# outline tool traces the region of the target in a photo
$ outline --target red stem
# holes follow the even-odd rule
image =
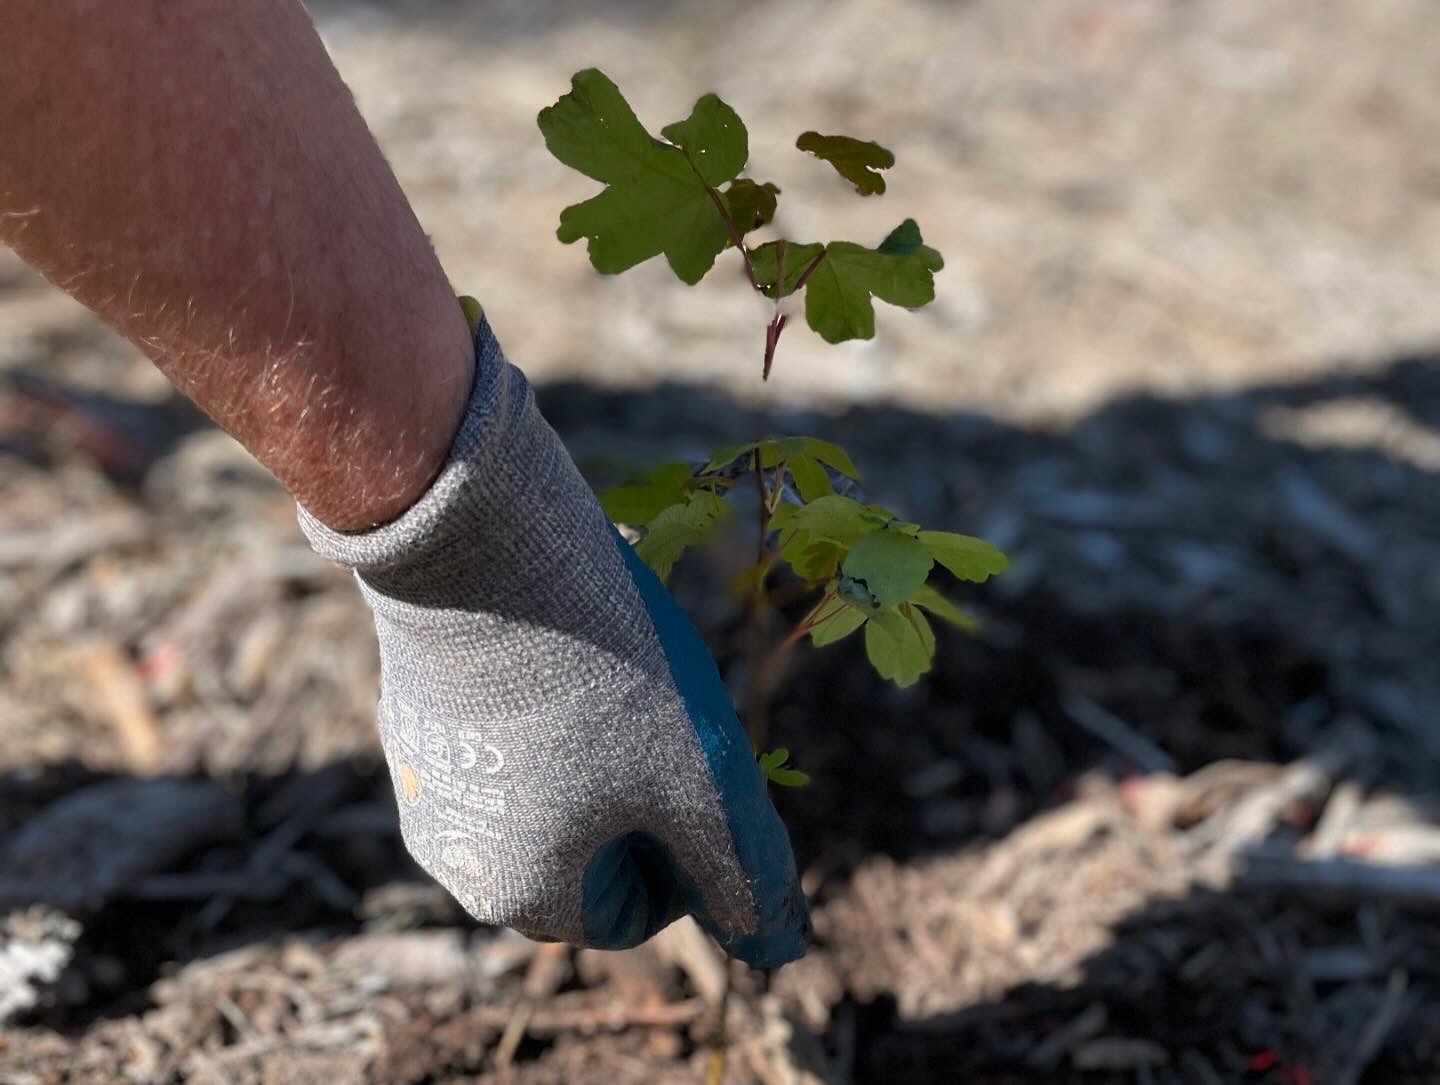
[[[793,293],[801,288],[808,280],[818,268],[826,255],[826,249],[822,248],[807,266],[798,279],[793,289],[786,293]]]
[[[763,294],[763,290],[756,277],[749,251],[719,192],[706,182],[689,158],[687,153],[686,158],[692,169],[705,186],[706,190],[725,224],[731,240],[741,255],[747,277],[753,289]]]

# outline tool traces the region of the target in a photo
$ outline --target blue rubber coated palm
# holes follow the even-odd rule
[[[694,626],[658,578],[617,534],[616,540],[653,623],[722,805],[738,860],[745,873],[755,910],[754,931],[743,935],[729,934],[709,918],[701,895],[663,846],[648,834],[632,833],[610,843],[594,856],[585,874],[584,901],[587,940],[594,945],[618,948],[638,944],[675,919],[690,913],[730,954],[756,967],[773,968],[801,957],[808,946],[810,927],[807,904],[799,885],[787,833],[768,796],[765,781],[711,655]]]

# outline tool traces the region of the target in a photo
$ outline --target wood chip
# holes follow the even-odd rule
[[[84,649],[80,653],[80,667],[94,694],[94,704],[100,717],[112,727],[117,737],[127,771],[134,776],[152,775],[160,769],[166,753],[166,744],[161,725],[151,705],[143,683],[134,665],[117,643],[103,640]]]
[[[1103,1038],[1090,1041],[1079,1047],[1072,1054],[1072,1062],[1077,1069],[1090,1070],[1134,1071],[1144,1067],[1150,1068],[1167,1065],[1169,1061],[1169,1053],[1162,1045],[1148,1040],[1125,1038]]]

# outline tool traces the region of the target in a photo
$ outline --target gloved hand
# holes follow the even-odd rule
[[[615,532],[553,431],[540,416],[525,377],[505,361],[483,317],[476,333],[476,383],[448,463],[429,491],[396,522],[359,535],[333,532],[301,510],[302,526],[317,552],[352,567],[375,617],[381,654],[380,737],[397,794],[403,838],[412,855],[477,918],[539,938],[604,948],[633,947],[688,912],[734,956],[759,967],[774,967],[802,956],[809,939],[808,915],[787,836],[713,661],[696,631],[661,583]]]

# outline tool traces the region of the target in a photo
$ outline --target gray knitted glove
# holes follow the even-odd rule
[[[337,534],[301,510],[301,525],[317,552],[352,567],[375,618],[381,652],[380,736],[398,798],[403,836],[412,855],[477,918],[537,937],[605,948],[632,947],[686,913],[693,914],[734,956],[771,968],[801,956],[808,942],[808,917],[787,837],[710,655],[668,592],[618,537],[553,431],[539,414],[524,375],[506,363],[483,319],[476,335],[476,384],[448,463],[428,493],[396,522],[363,534]]]

